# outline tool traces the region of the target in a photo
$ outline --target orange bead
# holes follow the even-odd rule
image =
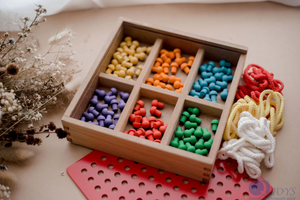
[[[155,80],[159,80],[160,82],[163,78],[161,74],[162,73],[158,74],[154,74],[153,79]]]
[[[166,75],[167,74],[169,73],[169,69],[170,65],[167,63],[163,63],[161,67],[163,67],[163,71]]]
[[[184,83],[180,83],[179,81],[175,81],[174,83],[174,87],[177,89],[184,86]]]
[[[182,89],[182,87],[180,87],[181,88],[174,90],[176,91],[174,92],[181,93]]]
[[[158,58],[157,57],[156,62],[154,66],[156,67],[160,66],[163,62],[164,61],[160,58]]]
[[[194,61],[195,57],[192,56],[188,58],[188,66],[191,67]]]
[[[160,54],[165,54],[163,53],[169,52],[165,49],[161,49],[160,52]]]
[[[171,72],[173,75],[177,73],[177,70],[179,66],[178,63],[174,62],[172,62],[170,66],[171,66]]]
[[[146,84],[151,85],[153,84],[154,80],[151,78],[147,78],[146,83]]]
[[[180,67],[187,75],[189,73],[190,69],[187,63],[182,63],[180,66]]]
[[[165,88],[165,86],[166,84],[159,81],[160,80],[155,80],[153,84],[155,86],[160,86],[161,88]]]
[[[156,66],[152,67],[152,72],[160,73],[164,70],[163,69],[161,66],[155,67]]]
[[[156,87],[161,88],[163,87],[159,85],[155,85],[157,86]]]
[[[177,58],[181,58],[181,50],[177,48],[176,47],[173,51],[175,54],[176,59]]]
[[[172,85],[168,84],[165,86],[165,89],[172,91],[173,91],[173,89]]]
[[[162,80],[159,80],[165,83],[167,83],[169,80],[169,76],[167,74],[161,73],[159,74],[162,76]]]
[[[172,60],[176,57],[175,56],[174,52],[167,52],[169,53],[168,57]]]
[[[162,54],[161,57],[165,63],[171,63],[171,59],[166,56],[166,54]]]
[[[176,77],[173,75],[172,74],[169,78],[169,82],[172,84],[176,81],[177,81],[181,82],[181,78]]]

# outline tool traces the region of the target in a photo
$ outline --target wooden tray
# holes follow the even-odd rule
[[[247,48],[245,47],[182,32],[163,28],[122,18],[120,18],[115,28],[95,61],[88,74],[69,106],[62,119],[62,123],[68,134],[67,138],[70,142],[135,161],[197,180],[207,182],[210,178],[217,153],[222,140],[222,136],[230,109],[234,100],[236,91],[242,72],[246,58]],[[214,118],[221,120],[216,133],[213,137],[214,141],[211,150],[207,156],[203,156],[182,150],[169,146],[170,141],[172,140],[182,111],[186,108],[191,106],[200,108],[201,113],[200,117],[203,120],[201,126],[210,130],[210,120]],[[181,93],[170,91],[145,84],[146,79],[151,76],[151,69],[159,53],[161,48],[170,49],[179,48],[187,55],[196,56],[189,75],[179,74],[183,79],[185,84]],[[232,69],[234,76],[233,80],[228,87],[229,91],[227,100],[224,102],[218,98],[218,103],[215,103],[189,96],[189,92],[195,79],[199,78],[198,71],[199,66],[207,60],[218,61],[224,59],[232,64]],[[122,90],[130,93],[130,96],[118,122],[114,130],[87,123],[79,120],[82,114],[87,108],[92,97],[95,89],[99,88],[107,90],[112,87],[116,87],[119,91]],[[167,104],[167,108],[162,110],[163,114],[162,117],[169,124],[163,137],[160,144],[122,133],[129,128],[128,119],[133,110],[135,103],[141,98],[146,101],[146,108],[152,99],[157,99]],[[144,67],[139,77],[133,80],[129,80],[104,73],[107,66],[110,62],[113,54],[125,36],[130,36],[142,44],[153,45],[152,51],[147,57],[144,63]]]

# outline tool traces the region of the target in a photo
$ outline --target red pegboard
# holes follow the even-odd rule
[[[246,173],[241,174],[237,173],[237,163],[233,160],[227,160],[225,161],[217,160],[213,172],[210,182],[207,184],[191,179],[145,165],[121,158],[105,153],[97,151],[93,151],[69,167],[67,171],[69,175],[84,194],[90,200],[108,199],[113,200],[146,200],[163,199],[178,200],[182,199],[201,200],[214,200],[253,199],[257,200],[262,199],[269,195],[273,190],[269,183],[262,178],[255,180],[251,179]]]

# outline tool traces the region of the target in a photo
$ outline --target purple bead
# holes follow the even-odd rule
[[[119,102],[119,109],[122,111],[124,108],[126,104],[124,100],[122,98]]]
[[[97,121],[99,122],[99,126],[105,127],[104,126],[105,117],[101,115],[97,117]]]
[[[114,114],[114,112],[109,110],[106,108],[105,107],[102,111],[102,115],[107,116],[109,115],[113,116]]]
[[[86,121],[93,121],[94,119],[94,115],[91,113],[83,112],[83,115],[86,119]]]
[[[121,114],[116,114],[116,116],[115,114],[113,118],[114,120],[114,125],[116,125],[119,119],[120,115]]]
[[[82,121],[86,121],[86,119],[83,115],[80,120]]]
[[[113,124],[109,126],[109,130],[110,129],[114,130],[115,126],[115,124],[114,126]]]
[[[104,98],[104,102],[107,104],[111,104],[110,103],[112,99],[116,99],[116,96],[115,95],[111,96],[106,95]]]
[[[94,106],[98,103],[98,96],[96,95],[95,94],[91,100],[90,99],[90,103],[93,107]]]
[[[110,96],[114,95],[117,96],[118,90],[115,88],[111,88],[111,90],[105,95]]]
[[[99,125],[99,123],[97,122],[88,121],[88,123],[95,124],[95,125]]]
[[[99,99],[103,100],[106,95],[106,92],[103,90],[96,89],[94,93],[99,97]]]
[[[91,113],[95,116],[93,117],[97,117],[100,113],[94,109],[96,108],[94,107],[89,107],[88,109],[88,113]]]
[[[112,109],[115,113],[116,112],[118,111],[118,100],[117,99],[113,99],[110,103],[111,103]]]
[[[126,103],[129,97],[129,93],[126,93],[122,91],[121,90],[120,94],[119,94],[122,99],[123,99]]]
[[[104,123],[106,127],[108,127],[113,124],[112,116],[111,115],[107,115]]]
[[[104,108],[108,108],[108,104],[104,104],[98,103],[95,108],[96,108],[97,111],[101,112]]]

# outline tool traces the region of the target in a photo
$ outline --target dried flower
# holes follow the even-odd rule
[[[57,130],[55,131],[59,139],[65,138],[67,136],[67,132],[66,132],[61,128],[57,128],[59,129],[55,129]]]
[[[19,72],[19,68],[15,63],[12,63],[8,64],[8,65],[6,69],[6,72],[11,75],[15,75]]]
[[[13,38],[9,38],[8,43],[10,45],[14,45],[15,43],[15,39]]]
[[[56,129],[56,125],[52,122],[51,121],[48,125],[48,127],[50,131],[54,131]]]
[[[32,135],[28,135],[26,139],[26,143],[29,145],[33,145],[34,143],[34,136]]]
[[[18,133],[14,130],[12,131],[10,131],[8,135],[9,135],[9,138],[13,141],[15,141],[17,139],[18,135]]]

